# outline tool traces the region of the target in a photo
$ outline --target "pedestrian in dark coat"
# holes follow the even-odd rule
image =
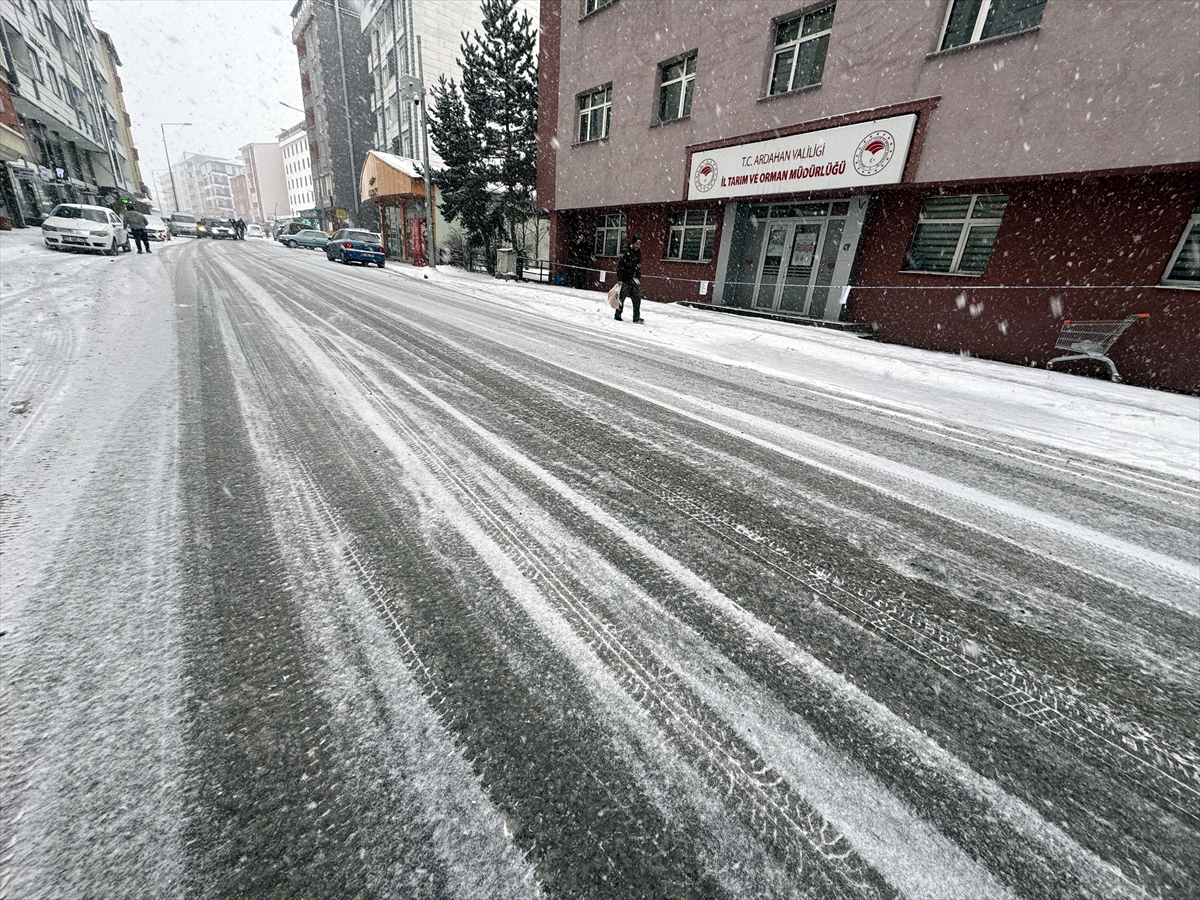
[[[239,218],[235,223],[235,231],[236,239],[241,240],[245,240],[246,224],[243,219]]]
[[[614,318],[621,322],[625,299],[631,299],[633,306],[633,323],[640,323],[644,321],[639,314],[642,297],[640,288],[641,270],[641,239],[636,235],[631,235],[628,240],[626,248],[617,265],[617,279],[621,286],[619,303]]]
[[[584,289],[587,283],[588,273],[593,257],[590,236],[581,232],[576,238],[571,250],[572,284],[576,289]]]
[[[148,220],[137,210],[130,208],[125,211],[122,218],[124,225],[136,242],[137,253],[141,254],[144,248],[146,253],[151,253],[147,231]]]

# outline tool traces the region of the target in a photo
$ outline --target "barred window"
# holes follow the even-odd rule
[[[660,65],[660,81],[658,121],[667,121],[690,117],[692,104],[697,55],[694,51],[685,57]]]
[[[820,9],[778,24],[776,31],[775,46],[769,95],[775,95],[819,83],[822,77],[833,23],[835,5],[831,4]]]
[[[951,0],[947,13],[945,29],[939,48],[943,50],[1029,29],[1040,24],[1046,0]]]
[[[1172,256],[1163,280],[1164,284],[1193,287],[1200,287],[1200,201],[1197,201],[1179,242]]]
[[[578,138],[579,143],[597,140],[608,137],[611,118],[612,98],[612,83],[578,96],[579,115]]]
[[[626,236],[626,219],[624,214],[608,214],[598,218],[595,232],[594,253],[595,257],[616,257],[620,255]]]
[[[711,261],[713,255],[717,217],[717,210],[691,210],[673,215],[670,220],[666,259],[686,261]]]
[[[912,271],[981,275],[987,266],[1008,199],[1007,195],[965,195],[951,197],[935,196],[924,199],[911,247],[905,259],[905,269]]]

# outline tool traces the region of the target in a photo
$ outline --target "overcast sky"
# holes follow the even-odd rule
[[[296,53],[290,37],[292,0],[91,0],[90,7],[95,25],[110,34],[123,64],[119,71],[144,179],[154,189],[154,172],[167,170],[160,123],[191,122],[193,127],[166,127],[166,139],[174,162],[184,150],[235,159],[246,143],[275,141],[279,132],[303,120],[303,114],[280,105],[281,100],[297,108],[303,107]]]

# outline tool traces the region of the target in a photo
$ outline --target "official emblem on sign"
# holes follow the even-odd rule
[[[718,176],[717,163],[711,158],[706,158],[699,163],[694,178],[694,183],[697,190],[702,193],[708,191],[716,184]]]
[[[859,144],[853,155],[853,165],[859,174],[865,176],[872,176],[883,170],[893,157],[895,149],[895,140],[890,132],[884,131],[875,131],[866,136]]]

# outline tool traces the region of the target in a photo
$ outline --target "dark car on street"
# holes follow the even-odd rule
[[[306,249],[323,250],[331,239],[327,232],[311,229],[307,229],[284,237],[280,240],[284,245],[290,248],[302,247]]]
[[[332,261],[340,261],[345,264],[356,262],[366,265],[374,264],[382,268],[386,265],[380,234],[356,229],[343,229],[336,232],[325,246],[327,258]]]
[[[197,232],[199,237],[209,237],[215,239],[227,239],[232,240],[236,239],[236,234],[229,221],[214,217],[203,217],[197,225]]]

